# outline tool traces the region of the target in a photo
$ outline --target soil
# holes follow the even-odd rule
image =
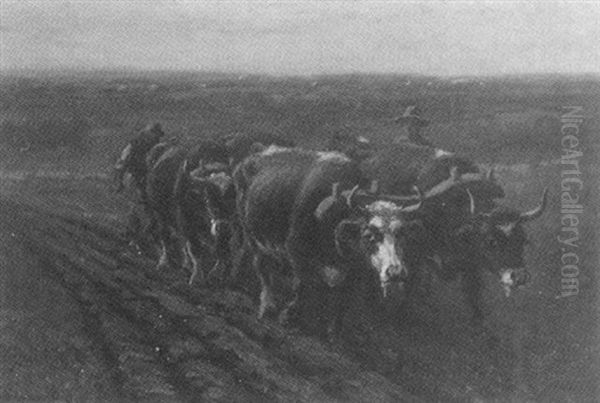
[[[326,342],[307,335],[287,331],[274,322],[256,319],[256,296],[226,288],[187,286],[187,274],[180,270],[156,271],[155,261],[130,247],[122,235],[128,204],[126,196],[111,195],[103,178],[33,178],[2,181],[0,204],[0,401],[60,400],[79,401],[311,401],[473,401],[542,399],[588,401],[595,394],[590,369],[596,365],[597,344],[587,340],[588,350],[567,363],[571,368],[557,367],[569,374],[564,384],[548,385],[533,365],[545,370],[545,360],[556,360],[554,346],[530,347],[531,328],[525,325],[532,310],[519,299],[507,302],[501,296],[501,290],[488,294],[487,303],[497,308],[490,313],[495,325],[482,330],[472,326],[458,284],[444,284],[432,277],[410,313],[385,322],[364,318],[369,313],[354,300],[339,341]]]

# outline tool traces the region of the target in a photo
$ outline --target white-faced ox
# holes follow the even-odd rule
[[[253,264],[261,284],[259,318],[277,309],[273,287],[273,267],[290,268],[293,279],[293,297],[279,317],[282,322],[293,324],[318,333],[325,331],[330,336],[336,333],[348,304],[347,295],[359,281],[372,281],[376,275],[383,291],[386,295],[395,287],[401,287],[403,278],[410,272],[410,239],[418,233],[419,224],[412,219],[421,204],[417,196],[401,198],[372,195],[355,187],[362,179],[358,164],[342,154],[334,152],[315,152],[298,149],[269,148],[244,160],[233,173],[237,200],[237,210],[243,229],[245,243],[253,255]]]

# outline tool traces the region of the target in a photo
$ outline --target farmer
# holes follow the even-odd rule
[[[402,116],[399,116],[393,120],[397,123],[401,123],[403,130],[406,134],[395,139],[395,142],[405,141],[406,139],[416,144],[424,146],[433,146],[432,143],[422,137],[421,130],[429,124],[428,120],[421,118],[420,111],[417,106],[413,105],[407,107]]]
[[[146,162],[146,155],[155,145],[159,143],[164,134],[160,123],[153,123],[140,131],[129,143],[123,150],[119,159],[115,165],[115,180],[117,183],[116,193],[121,192],[124,188],[124,177],[128,172],[132,177],[135,185],[138,190],[142,201],[145,201],[145,193],[147,171]]]
[[[150,250],[155,224],[153,218],[146,210],[146,181],[148,170],[146,163],[146,157],[148,153],[155,145],[159,143],[164,135],[161,125],[154,122],[138,132],[122,151],[120,156],[114,167],[114,178],[116,182],[116,192],[121,193],[124,188],[124,176],[129,173],[137,190],[137,200],[129,201],[130,210],[128,215],[126,228],[123,235],[126,239],[130,239],[130,246],[134,247],[139,254],[143,250]]]

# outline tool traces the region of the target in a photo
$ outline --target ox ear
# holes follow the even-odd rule
[[[251,154],[261,152],[267,149],[268,147],[264,144],[260,142],[255,142],[253,143],[252,143],[249,150]]]
[[[546,187],[543,191],[540,203],[538,206],[529,211],[520,214],[520,221],[525,222],[533,220],[541,216],[546,208],[547,202],[548,188]]]
[[[188,175],[190,175],[193,170],[194,170],[192,165],[187,158],[183,161],[183,163],[181,169],[181,171]]]
[[[335,229],[335,244],[337,252],[341,256],[349,256],[355,248],[354,245],[360,238],[361,222],[358,220],[353,220],[347,219],[339,222]]]
[[[458,228],[455,233],[456,238],[461,242],[465,243],[468,242],[475,235],[476,231],[476,226],[472,223],[465,223]]]

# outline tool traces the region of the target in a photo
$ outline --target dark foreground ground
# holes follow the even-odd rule
[[[111,194],[104,178],[30,178],[26,180],[4,180],[0,205],[0,274],[2,303],[0,313],[0,400],[46,400],[105,401],[137,399],[155,401],[420,401],[593,401],[598,394],[597,383],[599,347],[595,331],[597,307],[556,298],[559,289],[552,290],[553,274],[543,271],[534,275],[535,286],[504,299],[493,278],[487,279],[486,302],[488,332],[478,332],[471,325],[457,284],[442,284],[433,277],[412,308],[414,313],[397,326],[378,324],[369,329],[360,328],[360,318],[350,316],[344,337],[337,344],[325,344],[314,338],[289,334],[274,323],[256,321],[256,305],[251,296],[229,290],[186,286],[184,272],[155,272],[154,262],[130,249],[120,235],[128,202]],[[542,244],[547,235],[532,235],[534,246],[529,255],[542,268],[551,263],[553,252]],[[505,179],[521,177],[524,167],[518,166],[499,171]],[[544,232],[554,225],[549,221],[533,225],[535,230]],[[585,289],[578,298],[590,298],[591,289]],[[533,201],[536,189],[522,192]]]
[[[2,226],[1,238],[2,294],[0,359],[2,363],[0,388],[2,400],[100,400],[137,399],[163,401],[199,400],[230,401],[323,401],[335,399],[365,401],[396,401],[413,398],[404,388],[311,338],[287,335],[278,327],[257,322],[253,302],[243,294],[222,290],[210,291],[197,288],[191,289],[168,273],[155,273],[152,263],[128,251],[126,245],[111,225],[80,213],[67,212],[68,206],[26,205],[3,199],[0,203]]]

